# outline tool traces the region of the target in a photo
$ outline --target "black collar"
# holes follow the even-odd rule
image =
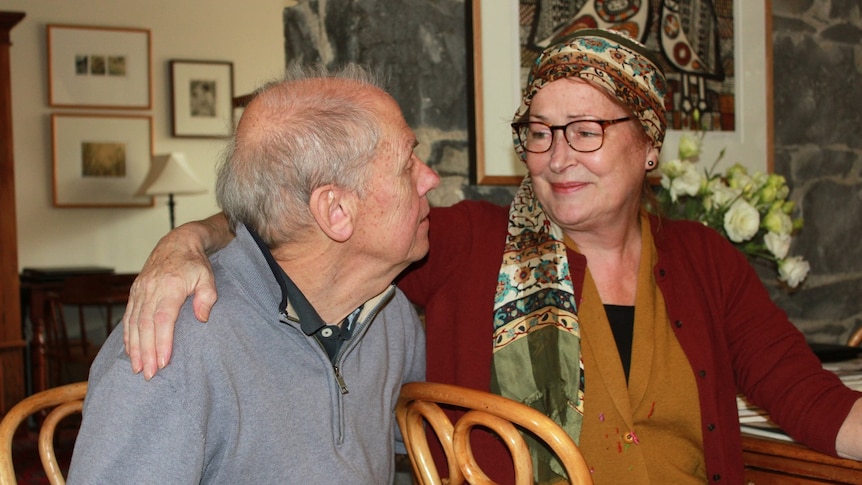
[[[299,321],[302,331],[307,335],[311,336],[326,325],[317,312],[298,288],[275,260],[269,248],[254,230],[247,228],[249,232],[261,251],[281,289],[282,297],[279,306],[279,312],[283,318]],[[287,311],[288,301],[296,314],[295,318],[290,316]]]

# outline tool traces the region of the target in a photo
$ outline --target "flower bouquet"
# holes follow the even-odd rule
[[[714,170],[723,157],[723,151],[709,169],[699,170],[696,165],[700,155],[703,134],[686,133],[680,140],[678,158],[661,164],[661,184],[656,193],[661,213],[664,217],[698,221],[716,230],[749,257],[766,260],[775,264],[778,271],[778,279],[791,288],[797,287],[807,276],[810,269],[809,263],[799,256],[788,256],[792,235],[803,227],[803,219],[790,217],[794,210],[794,203],[788,200],[789,190],[784,177],[778,174],[750,173],[743,165],[735,164],[722,174]]]

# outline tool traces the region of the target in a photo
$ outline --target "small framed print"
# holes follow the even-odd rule
[[[56,113],[51,116],[53,160],[53,203],[55,207],[75,208],[98,207],[152,207],[155,203],[152,197],[134,195],[148,173],[153,152],[152,117],[143,115],[68,114]]]
[[[49,24],[47,30],[49,105],[53,107],[114,109],[151,109],[151,48],[150,31],[144,29],[64,25]]]
[[[172,136],[177,137],[202,138],[221,138],[229,136],[233,129],[233,62],[222,61],[170,60]]]

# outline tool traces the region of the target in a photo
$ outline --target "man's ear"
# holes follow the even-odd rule
[[[356,197],[352,192],[330,184],[315,189],[311,195],[309,206],[311,213],[319,227],[329,238],[337,242],[345,242],[351,237],[354,230],[354,225]]]

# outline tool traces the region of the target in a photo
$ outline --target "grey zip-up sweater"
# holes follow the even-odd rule
[[[394,409],[402,383],[424,379],[425,359],[424,333],[413,309],[404,296],[392,288],[365,304],[349,341],[345,342],[333,364],[318,341],[302,332],[298,323],[280,319],[278,309],[282,294],[274,276],[248,231],[239,227],[235,240],[212,258],[219,298],[206,325],[195,320],[190,300],[183,306],[178,320],[172,362],[149,382],[133,374],[123,347],[122,326],[112,333],[92,366],[82,424],[67,483],[135,483],[290,484],[333,483],[382,484],[392,482],[396,441]],[[344,394],[336,378],[337,365],[347,390]]]

